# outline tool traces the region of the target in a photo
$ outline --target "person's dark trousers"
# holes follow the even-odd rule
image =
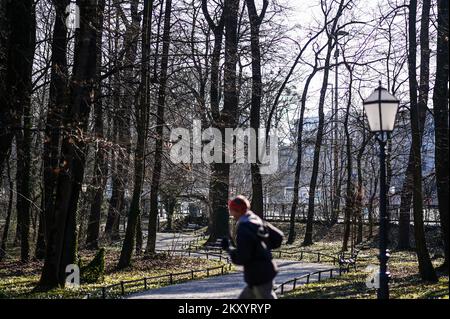
[[[277,297],[274,291],[273,290],[273,283],[272,281],[267,283],[259,285],[249,286],[247,285],[240,294],[238,299],[277,299]]]

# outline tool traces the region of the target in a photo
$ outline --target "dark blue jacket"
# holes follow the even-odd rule
[[[263,224],[262,219],[252,212],[250,210],[237,221],[236,248],[230,250],[230,255],[232,262],[238,265],[243,265],[244,269],[244,279],[247,284],[251,286],[256,285],[260,285],[272,281],[277,274],[277,270],[276,266],[272,260],[272,254],[266,245],[258,235],[258,230]]]

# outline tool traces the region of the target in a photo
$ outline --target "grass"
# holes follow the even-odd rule
[[[374,289],[368,289],[365,283],[369,273],[364,267],[359,267],[356,271],[352,271],[339,277],[334,278],[301,286],[297,289],[282,296],[282,298],[291,299],[376,299],[376,293]],[[417,262],[402,261],[393,259],[389,264],[389,268],[392,276],[389,286],[390,290],[390,298],[395,299],[441,298],[448,299],[449,293],[449,286],[448,275],[440,274],[438,283],[428,283],[421,281],[417,271]]]
[[[43,262],[34,261],[24,265],[18,261],[18,251],[7,251],[15,257],[0,263],[0,298],[82,298],[88,293],[96,292],[100,287],[126,281],[174,273],[219,266],[224,264],[216,260],[207,260],[203,258],[185,257],[163,254],[157,254],[153,259],[134,258],[132,267],[119,271],[115,269],[119,255],[120,246],[106,248],[105,265],[106,270],[103,282],[94,284],[84,284],[78,290],[62,289],[55,289],[45,292],[38,292],[33,290],[38,281]],[[375,237],[358,254],[357,270],[335,278],[300,286],[294,291],[286,294],[281,298],[308,299],[373,299],[377,296],[375,290],[367,288],[365,283],[369,273],[366,269],[369,265],[378,265],[377,255],[378,251]],[[448,274],[438,273],[439,281],[435,283],[428,283],[421,281],[418,271],[417,255],[412,251],[398,251],[392,250],[389,262],[389,267],[392,277],[390,284],[390,290],[391,298],[400,299],[433,298],[449,299],[449,283]],[[306,247],[301,247],[301,241],[304,230],[304,224],[297,224],[297,239],[292,245],[282,245],[282,251],[296,252],[287,259],[298,259],[300,255],[299,250],[319,252],[335,257],[342,247],[341,239],[343,230],[342,225],[335,225],[331,229],[323,225],[315,225],[314,244]],[[439,248],[436,244],[439,233],[433,230],[427,231],[429,249],[432,253],[434,267],[440,266],[443,260],[439,255]],[[132,284],[125,284],[126,293],[144,290],[142,280],[138,285]],[[170,284],[167,278],[148,283],[148,288],[156,288]],[[96,252],[82,251],[81,256],[84,264],[91,260]],[[173,278],[173,283],[191,280],[191,273]],[[310,254],[303,254],[303,261],[317,262],[317,255]],[[120,295],[120,286],[108,291],[108,296],[114,297]],[[206,277],[206,272],[195,274],[195,280]],[[287,223],[275,225],[282,228],[287,236]],[[220,269],[210,272],[210,276],[220,274]],[[199,249],[206,239],[202,239],[198,244]],[[390,238],[395,239],[397,234],[393,233]],[[325,258],[321,258],[323,262],[331,262]],[[374,228],[374,235],[378,230]],[[366,231],[363,238],[367,238]],[[278,257],[275,251],[274,258]],[[395,247],[394,241],[391,247]]]
[[[103,281],[99,283],[89,284],[83,284],[77,289],[66,289],[58,288],[47,291],[36,291],[35,288],[39,280],[42,263],[41,261],[33,261],[27,264],[23,264],[15,258],[4,261],[0,263],[0,298],[34,298],[41,299],[82,298],[89,294],[98,293],[101,287],[119,283],[122,281],[128,281],[157,276],[183,272],[200,269],[205,269],[204,272],[195,273],[195,279],[207,277],[206,268],[218,267],[225,264],[216,260],[207,260],[203,258],[187,257],[165,254],[158,254],[149,259],[145,259],[141,257],[135,257],[131,267],[119,271],[115,267],[119,256],[119,252],[117,248],[107,248],[105,258],[105,275]],[[125,289],[126,293],[141,291],[145,288],[142,281],[138,283],[125,284]],[[157,288],[170,284],[168,276],[148,283],[148,288]],[[93,258],[95,252],[85,251],[81,251],[81,256],[84,264]],[[173,283],[175,283],[191,280],[191,273],[186,275],[173,277]],[[117,297],[120,293],[120,286],[108,291],[108,297]],[[210,276],[221,274],[221,269],[210,271]],[[229,267],[224,267],[224,271],[228,271]]]
[[[376,256],[379,251],[375,248],[368,248],[360,251],[357,262],[358,268],[340,276],[319,282],[314,282],[308,285],[303,285],[294,291],[285,294],[282,298],[293,299],[376,299],[376,290],[367,288],[366,284],[366,280],[370,273],[367,268],[369,265],[378,266],[378,261]],[[391,274],[390,289],[390,298],[395,299],[440,298],[449,299],[449,279],[448,274],[438,273],[439,277],[439,281],[435,283],[429,283],[421,281],[418,271],[418,264],[415,252],[392,251],[389,263],[389,270]],[[432,264],[436,267],[442,264],[443,259],[435,259]],[[309,248],[313,250],[315,245],[321,247],[321,244],[317,245],[316,244]]]

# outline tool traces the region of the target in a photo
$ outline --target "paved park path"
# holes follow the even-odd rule
[[[185,233],[171,233],[167,232],[167,233],[158,232],[157,234],[156,241],[156,249],[167,250],[176,249],[180,249],[183,243],[186,243],[195,239],[198,237],[193,234]]]
[[[234,273],[197,280],[190,281],[183,283],[146,291],[130,295],[128,298],[133,299],[236,299],[245,285],[243,281],[243,274],[241,269]],[[334,267],[326,264],[319,264],[285,260],[276,260],[279,269],[279,273],[275,280],[275,286],[286,281],[315,271],[328,269]],[[322,278],[329,278],[329,273],[323,273]],[[317,276],[312,276],[311,281],[316,280]],[[290,290],[291,287],[287,286],[286,291]]]

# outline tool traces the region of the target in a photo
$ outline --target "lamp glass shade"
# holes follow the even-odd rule
[[[399,100],[385,89],[381,87],[379,87],[367,98],[363,101],[364,108],[368,121],[371,132],[389,132],[393,131],[397,112],[399,103]]]

